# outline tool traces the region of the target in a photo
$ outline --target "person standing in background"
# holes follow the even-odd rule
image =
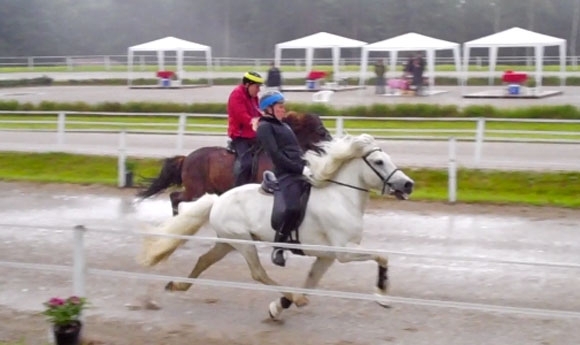
[[[376,85],[375,94],[385,94],[385,66],[382,59],[378,59],[376,63],[375,64],[374,69],[376,76]]]
[[[268,71],[266,85],[269,88],[275,89],[279,91],[281,91],[282,79],[281,75],[281,71],[276,67],[274,62],[271,62],[270,67]]]

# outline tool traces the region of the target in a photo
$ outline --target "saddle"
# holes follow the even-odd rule
[[[251,174],[252,178],[255,178],[258,172],[258,169],[260,154],[264,151],[261,145],[255,144],[250,149],[248,152],[252,155],[252,163]],[[226,145],[226,151],[230,154],[237,156],[237,153],[235,149],[232,145],[232,139],[228,139]],[[238,176],[240,167],[239,163],[236,158],[233,168],[233,172],[234,176]],[[250,182],[252,181],[247,181]]]
[[[285,220],[283,216],[283,213],[285,209],[285,202],[277,179],[273,172],[266,170],[263,174],[263,180],[261,184],[260,193],[268,195],[272,195],[274,199],[271,217],[271,225],[273,229],[277,229],[281,227],[282,224]],[[306,187],[302,191],[300,199],[300,214],[297,223],[297,228],[290,233],[290,237],[287,243],[294,243],[299,244],[299,227],[304,219],[307,205],[311,189],[311,185],[306,183]],[[291,252],[298,255],[304,255],[301,249],[290,249]]]

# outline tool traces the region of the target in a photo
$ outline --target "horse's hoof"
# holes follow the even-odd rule
[[[278,307],[278,303],[274,302],[271,302],[269,306],[269,315],[271,319],[275,321],[279,321],[280,312],[280,308]]]
[[[306,296],[302,295],[297,297],[293,299],[293,301],[296,306],[299,307],[303,307],[309,304],[309,300]]]
[[[380,306],[384,308],[391,308],[391,306],[388,301],[387,299],[387,295],[383,293],[378,292],[373,295],[377,298],[376,299],[375,302]]]
[[[169,291],[171,292],[176,291],[175,284],[175,283],[171,281],[172,282],[167,283],[165,287],[165,291]]]

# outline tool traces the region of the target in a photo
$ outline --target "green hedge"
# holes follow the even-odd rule
[[[353,116],[376,117],[449,117],[459,118],[464,117],[519,118],[580,119],[580,108],[570,105],[538,106],[515,108],[500,108],[489,105],[472,105],[461,108],[455,105],[419,104],[381,104],[363,105],[338,108],[319,103],[290,103],[287,108],[299,112],[315,113],[324,116]],[[182,113],[226,114],[226,103],[177,103],[131,102],[124,103],[112,102],[103,102],[95,104],[90,104],[83,102],[57,102],[45,101],[35,104],[27,102],[23,103],[14,100],[0,101],[0,110],[9,111],[55,111],[59,110],[72,111],[103,112],[167,113]]]

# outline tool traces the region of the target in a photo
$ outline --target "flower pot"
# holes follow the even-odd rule
[[[69,324],[62,326],[54,326],[53,331],[55,343],[57,345],[81,345],[80,336],[82,327],[82,323],[79,321],[74,321]]]

